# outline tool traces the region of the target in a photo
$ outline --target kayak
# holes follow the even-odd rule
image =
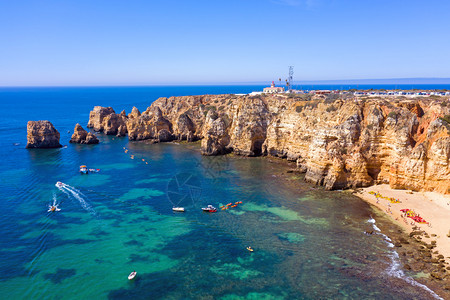
[[[134,279],[137,274],[137,273],[138,272],[134,271],[131,273],[130,274],[128,277],[129,281],[130,280]]]

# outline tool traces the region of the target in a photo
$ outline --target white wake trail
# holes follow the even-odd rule
[[[96,215],[97,214],[94,208],[91,207],[85,199],[86,197],[82,192],[75,188],[71,186],[66,184],[62,184],[62,186],[58,186],[58,188],[70,198],[71,197],[72,197],[79,201],[83,209],[94,215]]]

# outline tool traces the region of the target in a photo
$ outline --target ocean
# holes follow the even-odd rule
[[[301,175],[286,172],[291,166],[285,161],[261,157],[249,158],[234,156],[202,157],[199,143],[176,143],[152,144],[99,134],[100,145],[76,145],[68,143],[75,124],[79,123],[85,128],[91,111],[95,105],[112,106],[117,113],[124,109],[128,114],[135,105],[141,112],[159,97],[228,93],[246,93],[263,88],[259,86],[167,86],[160,87],[0,88],[0,153],[1,157],[0,206],[0,294],[4,299],[309,299],[432,299],[436,297],[416,276],[401,269],[398,256],[388,236],[398,234],[399,229],[371,206],[346,191],[327,191],[304,182]],[[50,120],[61,134],[61,143],[67,147],[56,149],[25,149],[27,120]],[[217,207],[238,202],[236,207],[210,214],[201,211],[208,203]],[[78,168],[83,164],[100,171],[82,176]],[[187,212],[174,214],[172,206],[184,206]],[[57,204],[61,211],[47,212],[51,204]],[[132,282],[126,278],[134,269],[138,274]],[[375,230],[377,234],[366,236],[366,230]],[[55,186],[56,181],[64,182],[63,186]],[[250,245],[254,252],[245,250]]]

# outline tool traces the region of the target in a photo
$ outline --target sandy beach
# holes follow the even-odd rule
[[[356,195],[376,206],[388,215],[409,233],[413,231],[413,227],[417,226],[428,234],[429,238],[423,237],[423,240],[428,243],[432,241],[436,241],[436,250],[445,257],[446,261],[450,261],[450,237],[446,236],[450,233],[450,196],[441,194],[434,192],[413,192],[406,190],[397,190],[391,189],[387,183],[382,185],[377,185],[362,189]],[[430,224],[420,224],[415,222],[410,218],[404,216],[400,209],[409,209],[413,211],[428,222]],[[398,199],[402,203],[393,203],[384,197]],[[383,197],[375,197],[373,192],[381,194]]]

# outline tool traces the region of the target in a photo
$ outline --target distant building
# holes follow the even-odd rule
[[[267,87],[263,89],[263,92],[266,93],[280,93],[285,91],[284,87],[276,87],[274,83],[274,81],[272,81],[272,83],[270,87]]]
[[[324,95],[333,93],[329,90],[318,90],[314,92],[316,93],[314,94],[320,95]]]

